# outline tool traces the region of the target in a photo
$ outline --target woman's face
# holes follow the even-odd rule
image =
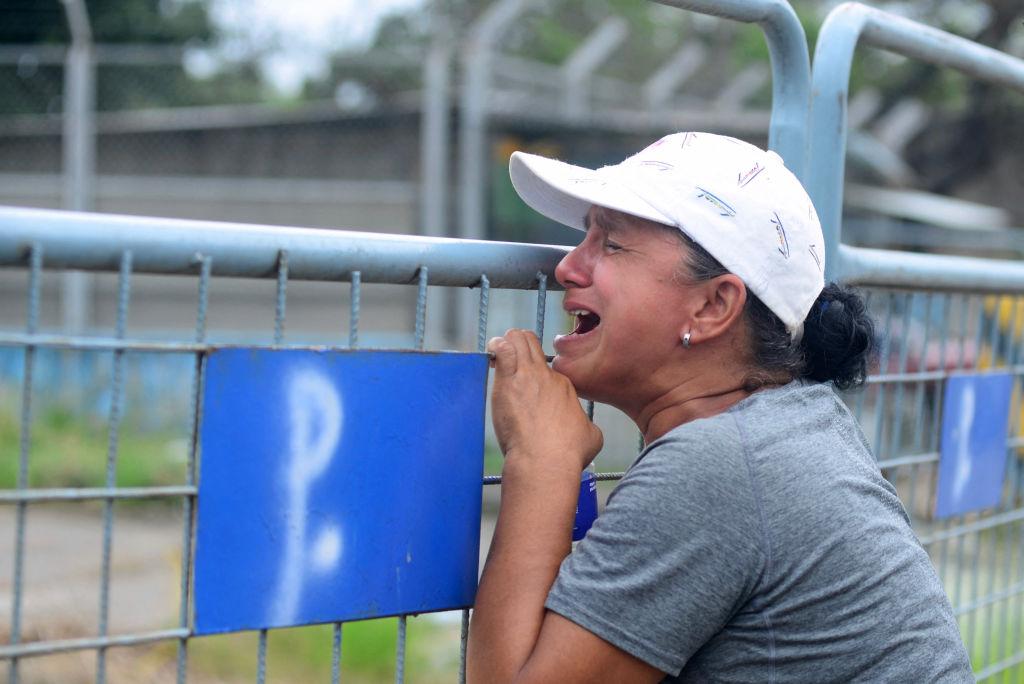
[[[575,314],[573,332],[556,338],[554,346],[557,354],[552,367],[570,379],[581,396],[609,403],[627,411],[634,404],[648,401],[652,392],[659,392],[665,380],[656,374],[677,359],[681,351],[681,334],[686,331],[696,299],[691,288],[680,282],[679,271],[685,248],[671,228],[595,207],[587,215],[587,233],[584,241],[562,260],[555,271],[556,278],[565,289],[563,309]]]

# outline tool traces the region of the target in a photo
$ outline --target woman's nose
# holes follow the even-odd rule
[[[588,263],[584,249],[585,243],[574,248],[560,261],[555,270],[556,279],[564,288],[575,287],[585,287],[589,285],[590,279]]]

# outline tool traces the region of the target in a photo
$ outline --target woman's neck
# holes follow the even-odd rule
[[[648,444],[678,426],[698,419],[710,417],[723,412],[752,394],[752,390],[746,389],[741,380],[731,384],[721,383],[716,387],[699,388],[685,385],[678,386],[648,404],[636,415],[631,417],[640,429],[644,437],[644,442]]]

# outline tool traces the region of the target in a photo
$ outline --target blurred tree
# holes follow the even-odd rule
[[[910,63],[901,72],[899,78],[891,80],[884,92],[884,103],[875,117],[882,117],[906,97],[917,97],[938,107],[932,123],[914,142],[908,150],[908,159],[918,171],[921,185],[931,191],[945,194],[989,171],[1009,154],[1019,161],[1024,155],[1024,96],[1001,87],[974,80],[926,65]],[[1024,49],[1019,48],[1024,38],[1024,5],[1018,0],[986,0],[976,4],[975,11],[983,13],[981,19],[966,27],[957,25],[957,13],[947,13],[943,28],[995,49],[1012,54],[1016,47],[1017,57],[1024,57]],[[1024,188],[1018,171],[1015,199],[1022,208],[1020,195]],[[952,5],[948,2],[936,2],[939,7]]]
[[[179,44],[188,40],[208,42],[214,38],[214,30],[209,19],[206,3],[195,0],[172,2],[157,0],[84,0],[96,43]],[[61,0],[0,0],[0,15],[5,19],[0,24],[0,42],[21,44],[50,43],[65,44],[72,40]]]
[[[558,64],[564,61],[606,16],[617,15],[626,18],[631,26],[631,39],[608,67],[610,75],[629,79],[648,72],[675,47],[685,21],[684,13],[651,3],[637,0],[564,0],[560,2],[538,3],[537,8],[524,14],[503,38],[502,49],[505,53],[549,64]],[[468,28],[492,4],[494,0],[426,0],[422,6],[383,17],[369,45],[357,54],[349,52],[335,55],[327,75],[306,82],[304,96],[311,98],[332,97],[339,84],[357,82],[366,87],[376,101],[384,101],[401,92],[419,87],[422,71],[420,59],[435,32],[443,28],[452,36],[464,36]]]
[[[929,119],[905,147],[897,150],[915,170],[918,188],[951,194],[976,178],[996,174],[993,168],[1008,156],[1024,160],[1024,97],[1005,89],[981,84],[948,69],[939,69],[878,50],[860,49],[854,62],[850,85],[853,94],[868,87],[878,93],[878,105],[863,124],[868,129],[882,128],[895,109],[912,101],[923,105]],[[685,96],[712,97],[741,69],[752,62],[766,63],[769,55],[759,26],[718,21],[644,0],[552,0],[538,3],[508,30],[502,39],[501,52],[550,64],[561,64],[605,17],[616,14],[629,20],[631,36],[600,72],[633,83],[640,82],[688,41],[701,41],[710,56],[699,75],[686,83]],[[424,5],[385,17],[365,51],[337,55],[327,76],[306,83],[305,97],[329,98],[343,91],[360,94],[352,101],[381,103],[420,86],[422,53],[438,26],[447,26],[455,46],[466,34],[466,30],[495,0],[427,0]],[[870,4],[1009,53],[1024,57],[1024,4],[1019,0],[878,0]],[[814,0],[790,0],[814,49],[823,19],[835,5]],[[747,102],[764,108],[770,104],[770,83],[766,83]],[[1024,219],[1024,187],[1017,180],[1017,192],[1008,192],[1021,203],[1016,210]],[[1024,172],[1003,173],[1011,178],[1024,178]]]
[[[267,90],[253,60],[219,65],[208,78],[199,78],[189,74],[182,65],[182,60],[166,53],[156,59],[149,59],[143,49],[136,64],[128,60],[105,62],[100,54],[97,67],[97,108],[102,111],[142,108],[257,102],[266,98]],[[0,99],[0,114],[48,114],[61,112],[63,67],[38,58],[32,49],[39,46],[62,46],[70,44],[71,36],[65,11],[60,0],[0,0],[0,43],[26,47],[17,64],[0,64],[0,89],[6,96]],[[197,0],[85,0],[94,43],[102,46],[123,45],[159,48],[208,49],[214,47],[220,37],[209,16],[208,3]]]

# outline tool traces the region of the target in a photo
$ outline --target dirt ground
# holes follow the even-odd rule
[[[103,525],[102,508],[94,504],[69,506],[34,504],[27,508],[22,594],[21,642],[89,637],[98,634]],[[177,626],[180,585],[180,558],[183,534],[180,511],[168,508],[157,511],[115,511],[112,543],[108,633],[119,634],[166,629]],[[94,650],[61,655],[24,659],[20,667],[23,682],[70,682],[95,680],[96,657]],[[16,506],[4,506],[0,508],[0,585],[0,640],[8,643],[13,600],[13,585]],[[110,681],[140,681],[140,652],[150,649],[112,649],[109,653]],[[0,680],[7,679],[7,662],[2,663]],[[141,668],[151,674],[151,667]]]
[[[103,518],[101,504],[32,504],[28,508],[23,576],[21,642],[92,637],[98,633]],[[178,627],[181,577],[182,515],[180,508],[116,507],[114,519],[108,633],[121,634],[170,629]],[[174,682],[176,673],[173,641],[160,644],[107,650],[108,682]],[[21,684],[75,684],[95,681],[96,651],[89,650],[53,656],[25,658],[20,661]],[[16,506],[0,506],[0,643],[9,643],[13,585]],[[480,559],[482,564],[493,530],[493,515],[484,516]],[[194,684],[233,681],[190,669],[188,681]],[[8,680],[8,661],[0,661],[0,683]],[[238,681],[252,681],[249,676]]]

